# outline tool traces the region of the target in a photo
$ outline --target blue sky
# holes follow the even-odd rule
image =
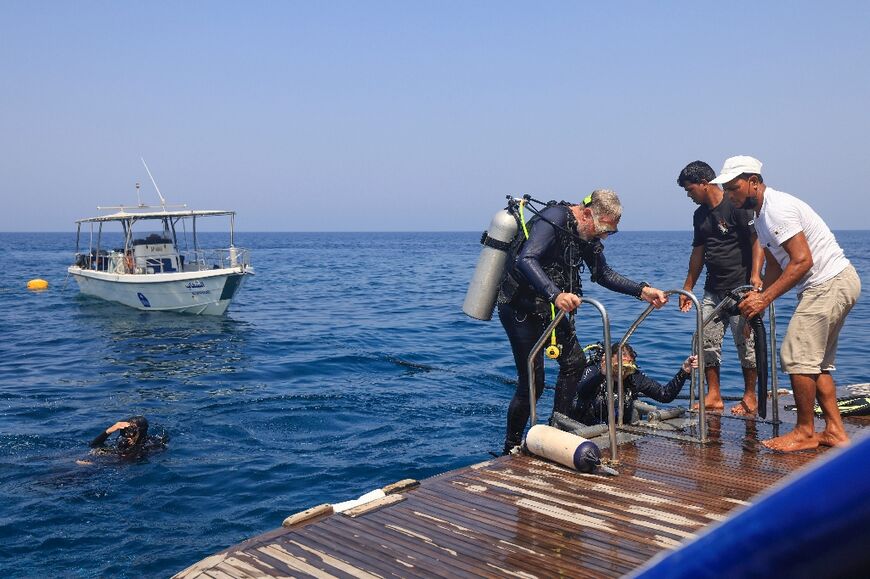
[[[143,182],[143,194],[157,200],[138,158],[145,157],[165,197],[194,207],[238,210],[237,228],[248,231],[402,231],[483,230],[507,194],[531,193],[540,198],[577,200],[596,187],[617,189],[625,205],[622,230],[690,229],[692,206],[674,180],[688,161],[705,159],[717,170],[726,156],[749,153],[763,160],[766,183],[807,200],[835,228],[867,228],[870,118],[870,2],[415,2],[17,1],[0,2],[0,189],[3,201],[0,231],[67,231],[75,219],[96,214],[96,205],[135,203],[135,181]]]

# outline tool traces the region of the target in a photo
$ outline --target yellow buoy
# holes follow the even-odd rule
[[[27,289],[32,290],[44,290],[48,288],[48,283],[46,280],[37,278],[38,279],[33,279],[27,282]]]

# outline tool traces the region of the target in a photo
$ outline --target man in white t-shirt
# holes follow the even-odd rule
[[[820,446],[837,446],[848,442],[836,401],[836,386],[830,373],[834,368],[838,337],[847,315],[860,295],[860,279],[826,224],[810,206],[793,196],[764,185],[761,173],[762,163],[753,157],[739,156],[727,159],[719,176],[709,182],[723,184],[723,190],[736,207],[755,210],[757,236],[767,258],[762,291],[748,294],[739,306],[741,312],[748,320],[760,314],[777,298],[795,287],[798,293],[798,305],[790,321],[781,349],[782,371],[789,374],[797,408],[797,422],[792,432],[762,442],[769,448],[782,451],[795,451]],[[821,433],[815,434],[813,408],[816,398],[820,405],[826,425]]]

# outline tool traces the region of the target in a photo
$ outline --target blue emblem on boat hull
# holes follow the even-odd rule
[[[141,293],[137,293],[137,295],[140,301],[144,307],[149,308],[151,307],[150,303],[146,297],[140,292]]]

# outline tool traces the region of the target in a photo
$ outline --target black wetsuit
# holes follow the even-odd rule
[[[573,390],[564,393],[569,405],[555,410],[576,421],[586,425],[602,424],[607,422],[606,378],[598,363],[585,368],[579,381]],[[626,423],[631,423],[635,400],[641,395],[651,398],[659,402],[667,403],[673,401],[682,389],[689,375],[680,368],[674,377],[664,386],[638,370],[633,373],[623,377],[623,384],[625,401],[624,414]],[[614,375],[614,389],[616,386],[616,379]]]
[[[105,442],[109,438],[110,434],[104,431],[90,442],[89,446],[94,449],[94,453],[103,455],[110,454],[115,454],[125,458],[136,458],[148,453],[165,450],[168,439],[166,435],[157,436],[153,435],[146,435],[143,441],[128,448],[121,448],[120,445],[112,446],[106,446]]]
[[[99,448],[104,447],[104,444],[110,435],[109,433],[104,430],[103,432],[90,442],[89,446],[93,448]]]
[[[499,317],[510,341],[518,373],[518,384],[508,410],[505,451],[520,444],[524,428],[530,416],[529,386],[527,370],[528,357],[534,345],[541,336],[552,318],[550,306],[559,293],[566,292],[582,295],[580,274],[584,265],[590,269],[591,280],[613,291],[638,297],[646,284],[635,282],[617,273],[607,265],[600,240],[583,241],[576,234],[576,221],[569,205],[563,203],[547,207],[541,212],[542,218],[533,219],[528,238],[515,258],[508,263],[508,272],[500,290],[498,310]],[[576,336],[573,318],[566,318],[556,327],[557,341],[562,347],[558,361],[560,369],[556,384],[555,408],[565,407],[570,401],[567,392],[574,393],[585,363],[585,357]],[[534,360],[536,399],[541,396],[544,386],[543,352]]]

